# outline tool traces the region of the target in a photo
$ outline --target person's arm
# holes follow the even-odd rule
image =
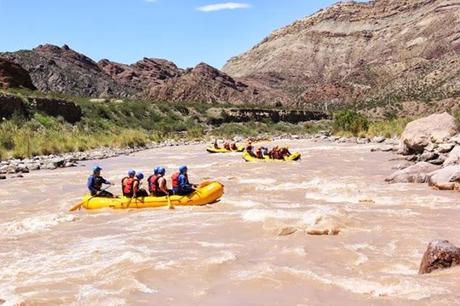
[[[166,194],[170,193],[169,192],[167,189],[166,179],[163,177],[161,177],[159,183],[159,185],[160,191]]]
[[[103,178],[103,183],[108,185],[112,185],[113,184],[109,181]]]
[[[139,181],[134,181],[133,186],[133,198],[136,198],[137,196],[137,192],[139,188]]]
[[[93,187],[94,177],[92,176],[90,176],[87,181],[87,186],[91,194],[93,195],[98,193],[98,190],[97,189]]]

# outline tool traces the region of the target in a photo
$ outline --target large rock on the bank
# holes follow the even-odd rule
[[[451,190],[458,189],[460,180],[460,165],[452,165],[454,166],[449,166],[435,171],[427,175],[427,181],[429,185],[438,189],[445,190]]]
[[[407,168],[397,171],[384,180],[387,182],[392,183],[426,183],[428,176],[428,174],[434,171],[439,169],[439,167],[430,163],[424,162],[420,162]]]
[[[460,164],[460,146],[456,146],[449,154],[443,165],[446,167],[447,166],[455,165]]]
[[[429,244],[427,249],[422,259],[419,270],[420,274],[430,273],[435,270],[449,268],[456,265],[460,265],[460,248],[458,248],[447,240],[432,240]]]
[[[409,153],[422,153],[427,146],[431,143],[442,143],[458,132],[458,126],[455,118],[447,113],[440,114],[436,114],[410,122],[406,127],[401,136],[401,143],[406,148]]]

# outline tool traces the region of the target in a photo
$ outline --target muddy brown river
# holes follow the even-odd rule
[[[0,181],[0,299],[10,306],[23,302],[27,305],[451,305],[460,304],[460,267],[421,276],[417,274],[420,261],[429,241],[433,239],[447,239],[460,246],[460,206],[458,193],[434,191],[425,185],[409,184],[387,185],[383,180],[399,162],[389,160],[395,156],[390,153],[370,153],[368,145],[325,144],[302,141],[288,141],[292,151],[300,151],[303,155],[301,162],[245,163],[239,154],[206,154],[204,146],[175,147],[144,151],[132,155],[94,162],[83,163],[84,167],[70,168],[57,171],[36,171],[19,180]],[[148,174],[155,165],[165,165],[169,176],[179,165],[188,164],[191,181],[213,178],[225,184],[225,194],[221,202],[203,207],[178,207],[174,212],[165,208],[116,211],[111,210],[67,212],[86,191],[85,183],[91,168],[96,163],[104,167],[103,176],[118,184],[112,191],[119,192],[119,180],[130,167]],[[335,232],[339,235],[309,235],[320,232]],[[289,233],[295,231],[292,235],[280,236],[280,232]]]

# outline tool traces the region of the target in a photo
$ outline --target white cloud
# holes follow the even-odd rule
[[[245,3],[228,2],[224,3],[219,3],[202,6],[198,7],[197,10],[204,12],[211,12],[223,10],[228,10],[241,9],[250,8],[251,6],[252,5]]]

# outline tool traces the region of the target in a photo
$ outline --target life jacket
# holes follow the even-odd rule
[[[227,150],[231,150],[230,145],[229,143],[225,143],[224,146],[225,149]]]
[[[148,180],[149,191],[152,192],[157,192],[159,189],[159,185],[158,181],[159,177],[156,175],[152,175],[148,178],[147,182]]]
[[[252,145],[248,145],[247,147],[246,145],[246,151],[250,152],[253,151],[253,146]]]
[[[126,177],[122,179],[122,186],[123,194],[133,194],[133,193],[138,191],[138,189],[139,183],[137,186],[136,190],[134,190],[134,182],[139,182],[138,178]]]
[[[263,158],[262,150],[261,149],[257,149],[256,152],[256,157],[260,159],[264,159]]]
[[[172,184],[172,188],[175,189],[177,189],[179,186],[179,177],[180,173],[179,172],[175,172],[171,177]]]
[[[181,173],[177,172],[175,173],[171,176],[172,184],[172,188],[174,189],[178,189],[180,188],[179,183],[179,175],[180,177]],[[189,176],[185,175],[187,183],[188,183],[188,177]]]
[[[100,190],[102,187],[103,182],[105,181],[102,177],[98,176],[93,176],[93,181],[92,179],[93,185],[92,187],[96,189],[96,190]]]
[[[231,147],[232,150],[238,150],[238,149],[235,143],[233,143]]]

